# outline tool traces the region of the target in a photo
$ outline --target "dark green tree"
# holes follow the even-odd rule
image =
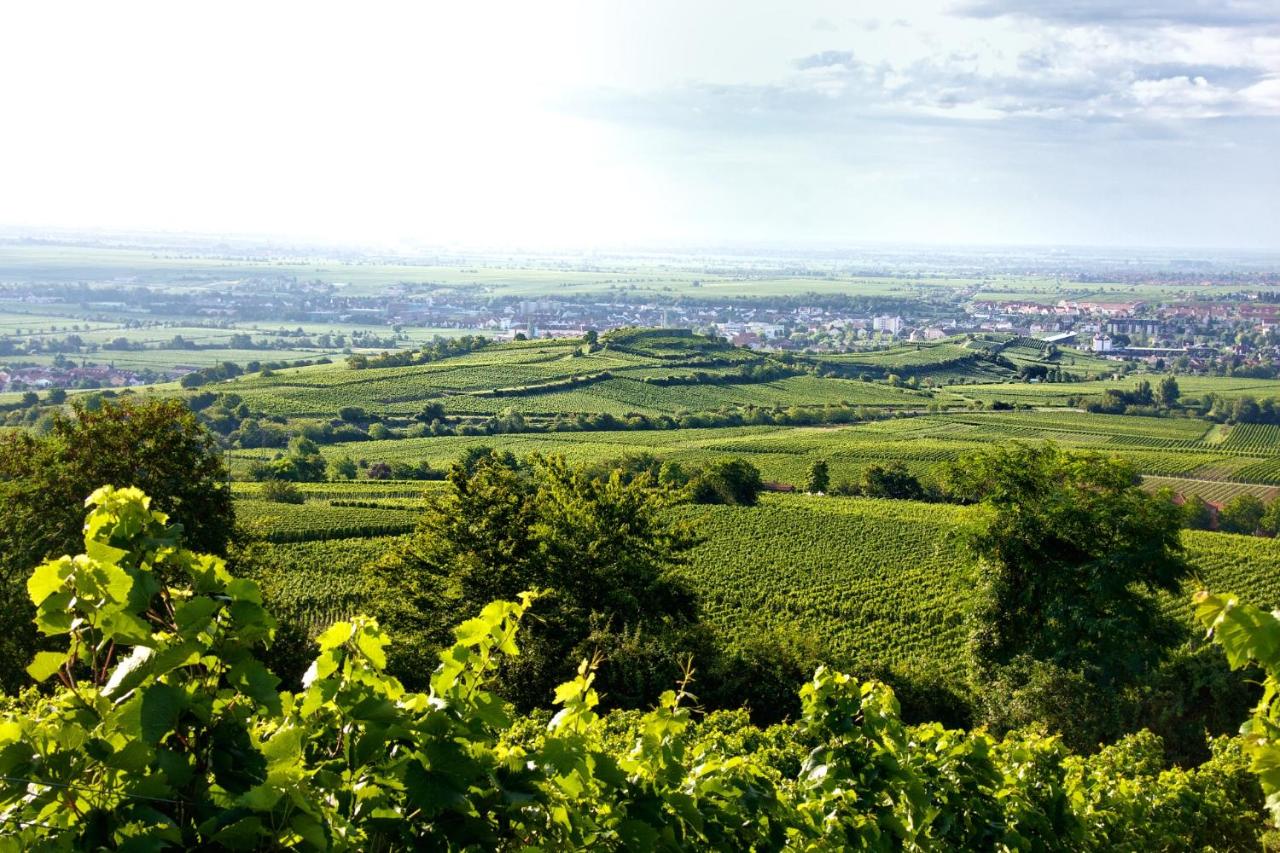
[[[522,655],[506,665],[503,690],[523,706],[544,702],[549,689],[573,671],[580,660],[601,651],[629,662],[612,669],[606,659],[600,675],[616,699],[631,695],[637,704],[653,700],[652,692],[634,690],[639,671],[636,651],[649,648],[647,683],[664,688],[678,675],[676,649],[704,652],[708,643],[697,626],[697,604],[690,590],[671,573],[694,542],[686,527],[670,521],[663,511],[668,502],[647,472],[628,477],[619,470],[608,476],[568,466],[562,458],[533,456],[518,462],[508,454],[474,452],[450,470],[445,494],[431,498],[415,535],[376,568],[385,588],[377,597],[380,617],[398,636],[391,667],[409,684],[426,677],[430,651],[449,639],[446,627],[458,613],[473,612],[489,601],[533,589],[545,591],[530,613],[532,625]]]
[[[168,513],[174,522],[182,525],[184,538],[202,551],[225,555],[235,527],[228,473],[215,439],[180,400],[139,403],[105,403],[93,411],[77,406],[70,415],[57,414],[47,436],[17,433],[0,436],[0,685],[10,691],[26,681],[22,669],[36,643],[25,586],[27,570],[44,559],[78,551],[82,546],[83,498],[102,485],[137,486],[152,495],[155,509]]]
[[[1189,529],[1200,530],[1208,530],[1212,528],[1214,517],[1212,508],[1200,495],[1194,494],[1186,498],[1181,507],[1183,525]]]
[[[256,480],[282,480],[296,482],[319,482],[325,480],[328,466],[314,441],[303,436],[295,436],[289,443],[288,454],[269,462],[257,463],[250,467],[250,476]]]
[[[1179,399],[1181,394],[1179,386],[1175,377],[1170,375],[1163,378],[1159,384],[1157,400],[1162,407],[1166,408],[1170,408],[1176,405]]]
[[[1258,497],[1248,494],[1240,494],[1228,500],[1219,513],[1219,529],[1225,532],[1252,535],[1260,529],[1266,512],[1266,507]]]
[[[763,487],[763,482],[760,472],[755,466],[743,459],[730,459],[711,462],[702,468],[691,480],[691,494],[694,502],[704,504],[718,504],[754,506]]]
[[[1055,696],[1086,694],[1082,705],[1096,715],[1091,721],[1077,720],[1076,729],[1098,735],[1115,730],[1118,693],[1147,674],[1181,637],[1178,626],[1160,611],[1150,591],[1177,591],[1188,570],[1180,555],[1180,512],[1168,499],[1143,492],[1135,465],[1121,458],[1065,451],[1052,444],[1034,445],[1016,443],[1006,448],[995,448],[950,465],[944,476],[952,494],[983,505],[982,521],[970,532],[970,545],[979,559],[981,593],[972,616],[971,667],[980,693],[1013,724],[1054,716]],[[1008,719],[1008,709],[1019,704],[1027,710],[1023,719]]]
[[[830,479],[829,474],[829,467],[826,460],[819,459],[814,461],[810,467],[807,485],[807,491],[811,493],[826,493],[829,488]]]
[[[1275,497],[1267,506],[1266,511],[1262,519],[1261,524],[1262,529],[1268,533],[1275,535],[1280,533],[1280,497]]]
[[[894,462],[887,465],[873,464],[864,469],[857,485],[857,492],[863,496],[896,499],[921,500],[926,496],[924,488],[917,478],[911,474],[902,462]]]

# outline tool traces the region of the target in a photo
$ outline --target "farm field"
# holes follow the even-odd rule
[[[933,274],[851,275],[839,274],[785,276],[767,272],[707,272],[706,262],[690,261],[675,265],[665,258],[613,258],[602,264],[551,257],[503,260],[441,259],[383,261],[368,259],[350,261],[291,252],[257,259],[178,249],[142,249],[72,245],[40,246],[11,244],[0,247],[0,281],[37,281],[114,283],[167,288],[222,288],[263,275],[285,275],[339,285],[355,293],[371,293],[404,282],[426,283],[521,296],[546,296],[568,291],[590,294],[624,289],[638,294],[667,293],[745,297],[811,292],[886,295],[917,295],[941,288],[974,290],[971,299],[1052,303],[1062,299],[1181,299],[1196,294],[1258,289],[1258,285],[1197,286],[1107,282],[1066,284],[1054,276],[985,273],[981,275]]]
[[[1198,479],[1144,475],[1143,480],[1143,487],[1151,491],[1155,491],[1166,488],[1171,489],[1176,493],[1188,496],[1197,495],[1209,503],[1221,504],[1241,494],[1252,495],[1268,503],[1280,495],[1280,486],[1273,486]]]
[[[988,376],[1002,370],[965,347],[950,343],[904,347],[880,352],[798,357],[790,364],[750,351],[710,346],[671,352],[661,350],[655,337],[646,348],[616,346],[587,351],[578,340],[491,346],[466,354],[419,365],[354,369],[343,361],[242,376],[217,388],[237,394],[256,412],[289,418],[332,418],[341,407],[358,406],[371,413],[392,417],[412,416],[429,402],[441,405],[446,416],[484,418],[510,412],[539,419],[561,415],[670,416],[753,407],[801,409],[837,405],[890,409],[959,409],[1001,401],[1030,407],[1063,409],[1083,398],[1096,397],[1109,388],[1133,388],[1140,375],[1117,380],[1059,383],[944,384],[953,373]],[[1203,437],[1203,450],[1269,456],[1266,441],[1210,442],[1204,422],[1150,429],[1119,429],[1111,443],[1157,448],[1186,447]],[[1210,392],[1229,397],[1250,394],[1260,398],[1280,395],[1280,380],[1246,380],[1210,377],[1180,377],[1185,400]],[[1025,429],[1003,431],[1021,438],[1038,432],[1091,434],[1085,445],[1122,421],[1080,414],[1078,423],[1063,431],[1042,423],[1024,423]],[[898,387],[876,379],[898,371],[912,376],[912,387]],[[744,374],[754,370],[772,370],[779,378],[758,379]],[[1164,474],[1189,468],[1160,466]],[[808,365],[815,371],[786,376]],[[983,343],[998,348],[1008,343],[995,340]],[[1071,441],[1071,436],[1045,435]]]
[[[671,511],[691,524],[702,540],[681,572],[700,596],[706,619],[727,637],[740,640],[778,629],[816,634],[833,663],[865,671],[928,669],[952,675],[961,674],[965,636],[963,613],[973,589],[975,568],[959,551],[961,528],[975,510],[952,506],[901,501],[780,495],[765,497],[757,507],[684,506]],[[363,569],[399,543],[396,536],[365,536],[266,545],[262,566],[277,567],[260,576],[269,604],[315,630],[358,609],[367,587]],[[1280,605],[1280,540],[1187,530],[1182,536],[1193,574],[1182,595],[1164,597],[1164,606],[1190,625],[1190,593],[1201,586],[1236,591],[1263,606]]]
[[[415,524],[418,512],[411,502],[374,501],[350,499],[349,503],[362,505],[342,505],[339,499],[307,501],[301,504],[276,503],[252,498],[236,500],[238,522],[252,533],[269,541],[289,542],[398,534],[408,532]]]
[[[840,426],[752,426],[701,429],[572,431],[392,439],[331,444],[320,449],[325,458],[396,462],[428,461],[435,468],[445,468],[469,446],[485,445],[522,455],[532,452],[559,453],[577,462],[596,461],[644,451],[691,465],[726,456],[745,455],[770,480],[800,485],[814,459],[827,459],[834,482],[855,477],[867,464],[899,462],[928,479],[940,464],[991,445],[1012,441],[1051,440],[1068,447],[1121,455],[1132,460],[1144,474],[1190,482],[1197,480],[1252,484],[1262,487],[1280,486],[1280,443],[1270,443],[1270,427],[1236,426],[1226,431],[1198,419],[1091,414],[1065,408],[1034,411],[950,411],[889,418]],[[274,450],[235,450],[229,454],[235,471],[242,474],[251,460],[272,458]]]
[[[1154,377],[1144,374],[1133,374],[1123,378],[1069,383],[1032,383],[1010,382],[950,386],[947,390],[962,397],[989,403],[996,400],[1039,406],[1066,406],[1071,398],[1098,397],[1109,388],[1131,390],[1142,380],[1151,382]],[[1260,399],[1280,396],[1280,379],[1252,379],[1229,377],[1191,376],[1177,376],[1183,400],[1198,398],[1213,392],[1229,400],[1248,395]]]

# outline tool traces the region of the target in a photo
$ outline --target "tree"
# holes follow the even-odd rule
[[[1181,394],[1179,386],[1175,377],[1171,375],[1167,375],[1159,382],[1157,399],[1161,407],[1167,408],[1171,408],[1177,404]]]
[[[1266,512],[1261,521],[1261,529],[1273,535],[1280,534],[1280,496],[1276,496],[1267,506]]]
[[[1111,698],[1149,672],[1179,638],[1178,628],[1160,610],[1149,591],[1177,591],[1188,570],[1180,555],[1180,512],[1168,499],[1143,492],[1134,463],[1115,457],[1063,451],[1053,444],[1035,445],[1016,443],[1007,448],[995,448],[951,464],[943,475],[953,495],[982,504],[984,517],[968,537],[981,569],[979,601],[972,616],[971,655],[973,678],[994,707],[1009,707],[1017,696],[1028,710],[1026,723],[1053,710],[1034,701],[1087,687],[1091,694],[1095,734],[1115,724]]]
[[[471,612],[491,600],[536,588],[544,592],[531,612],[534,622],[524,654],[504,671],[505,693],[521,705],[534,705],[585,656],[621,645],[621,635],[639,631],[648,636],[678,636],[695,646],[707,644],[696,628],[696,599],[672,573],[693,541],[687,529],[662,513],[667,501],[647,473],[628,480],[616,471],[606,478],[568,466],[561,457],[532,456],[521,462],[493,451],[452,466],[444,494],[431,497],[415,535],[377,567],[387,591],[379,597],[380,617],[398,637],[391,668],[410,684],[422,680],[421,655],[445,642],[453,614]],[[647,679],[656,685],[678,674],[673,657],[648,662],[661,677]],[[613,692],[633,692],[633,688],[620,681]],[[637,702],[652,701],[649,696],[634,696]]]
[[[1260,421],[1260,409],[1256,400],[1247,394],[1235,399],[1230,418],[1234,423],[1256,423]]]
[[[302,504],[306,501],[304,493],[292,482],[280,480],[268,480],[263,485],[261,494],[264,500],[272,502],[292,504]]]
[[[925,498],[925,490],[917,478],[911,474],[902,462],[894,462],[888,465],[874,464],[863,470],[858,487],[858,493],[868,497],[914,500],[919,500]]]
[[[1258,497],[1250,494],[1240,494],[1228,500],[1219,513],[1219,529],[1226,532],[1252,535],[1260,529],[1267,508]]]
[[[319,482],[325,480],[327,464],[314,441],[303,436],[295,436],[289,443],[287,454],[270,462],[253,464],[250,468],[250,475],[257,480],[283,480],[295,482]]]
[[[354,460],[349,456],[345,456],[338,459],[332,460],[329,464],[329,472],[331,480],[351,480],[355,479],[358,473],[358,468]]]
[[[819,459],[814,461],[810,467],[807,486],[807,491],[811,493],[826,493],[829,488],[829,467],[826,460]]]
[[[1183,525],[1189,529],[1198,530],[1209,530],[1213,528],[1214,516],[1213,508],[1201,497],[1197,493],[1185,498],[1181,508],[1182,519]]]
[[[691,494],[694,502],[702,504],[720,504],[754,506],[763,487],[763,481],[759,471],[753,464],[741,459],[714,461],[703,467],[691,480]]]
[[[794,721],[761,730],[739,712],[695,716],[688,670],[647,714],[604,715],[599,669],[586,660],[554,691],[555,716],[516,718],[492,688],[503,664],[525,652],[537,595],[490,603],[458,626],[430,666],[429,693],[412,693],[386,670],[391,637],[365,615],[333,623],[319,634],[304,686],[286,694],[256,654],[276,631],[256,583],[231,575],[222,559],[189,551],[139,490],[104,487],[89,496],[83,553],[39,564],[27,584],[42,632],[61,640],[61,651],[37,654],[28,670],[48,687],[0,703],[0,809],[4,850],[417,850],[490,849],[587,850],[994,849],[1146,850],[1258,849],[1263,799],[1249,760],[1276,809],[1276,620],[1268,613],[1200,600],[1200,614],[1237,665],[1254,656],[1267,668],[1267,693],[1242,739],[1215,741],[1212,758],[1197,767],[1167,770],[1159,737],[1143,732],[1090,755],[1071,756],[1055,738],[1024,731],[1004,737],[903,723],[898,702],[889,688],[819,666],[799,692]],[[785,668],[808,655],[781,649],[775,656]],[[772,702],[767,659],[763,698]]]
[[[74,552],[83,533],[83,497],[103,484],[135,485],[153,495],[153,504],[182,526],[185,537],[203,551],[225,555],[236,527],[227,471],[215,439],[180,400],[139,403],[106,403],[92,412],[77,403],[71,415],[57,414],[47,436],[17,433],[0,436],[0,684],[10,691],[26,681],[19,665],[35,646],[30,607],[26,602],[25,571],[45,558]]]

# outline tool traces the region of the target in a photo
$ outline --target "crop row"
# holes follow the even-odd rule
[[[237,519],[257,537],[274,542],[296,542],[322,539],[349,538],[394,535],[412,530],[421,512],[412,507],[360,507],[336,505],[311,501],[300,504],[275,503],[256,499],[236,500]]]
[[[1260,455],[1280,454],[1280,426],[1265,424],[1246,424],[1231,425],[1226,438],[1221,444],[1223,450],[1240,451]]]

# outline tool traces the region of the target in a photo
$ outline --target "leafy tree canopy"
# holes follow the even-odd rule
[[[31,612],[23,587],[26,572],[40,560],[75,552],[82,535],[84,497],[103,484],[138,486],[152,496],[156,507],[181,525],[188,542],[203,551],[224,555],[235,527],[229,477],[215,440],[181,401],[105,403],[93,410],[81,407],[55,416],[50,433],[42,437],[20,432],[0,437],[0,684],[9,690],[26,681],[20,667],[37,642],[31,627]]]
[[[1174,638],[1173,629],[1146,593],[1155,590],[1177,591],[1188,569],[1180,557],[1180,514],[1170,501],[1143,492],[1133,463],[1114,457],[1065,451],[1052,444],[1034,445],[1016,443],[1006,448],[995,448],[953,464],[944,475],[951,493],[986,507],[982,523],[971,533],[971,546],[981,560],[983,600],[976,614],[975,657],[979,668],[1010,663],[1019,654],[1084,673],[1089,682],[1106,686],[1123,682],[1146,670]]]
[[[393,658],[393,669],[410,683],[421,679],[420,661],[428,650],[445,642],[452,614],[474,611],[493,599],[516,597],[522,590],[544,591],[531,615],[530,651],[505,674],[508,694],[525,705],[541,702],[548,689],[573,671],[579,657],[620,645],[614,635],[639,631],[646,635],[680,634],[695,650],[707,641],[694,629],[698,612],[692,592],[671,574],[693,542],[690,531],[661,512],[668,503],[648,473],[598,472],[571,468],[563,458],[534,455],[519,462],[511,455],[475,450],[449,471],[445,493],[431,498],[415,535],[378,567],[387,587],[380,613],[402,643]],[[675,658],[668,653],[661,675],[674,675]],[[635,692],[617,684],[619,694]]]

